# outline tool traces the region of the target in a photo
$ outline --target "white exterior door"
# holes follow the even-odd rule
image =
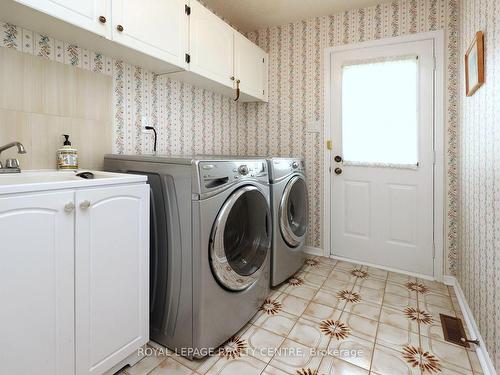
[[[239,33],[235,32],[234,35],[234,75],[236,79],[240,81],[239,87],[243,92],[263,100],[267,101],[267,64],[268,56],[266,52]]]
[[[129,186],[82,190],[76,193],[75,277],[76,339],[76,370],[77,375],[90,374],[102,374],[127,357],[131,351],[146,343],[149,338],[149,234],[149,185],[135,185]]]
[[[74,25],[103,36],[108,36],[111,27],[110,12],[110,0],[88,0],[84,1],[80,0],[14,0],[17,2],[23,4]]]
[[[188,17],[185,13],[186,2],[181,0],[112,0],[112,6],[113,26],[112,39],[119,43],[180,67],[186,68],[185,54],[188,53]]]
[[[41,374],[67,375],[74,373],[74,283],[73,279],[74,259],[74,192],[66,192],[31,194],[0,198],[0,301],[0,353],[1,373],[22,375]]]
[[[361,47],[333,52],[331,58],[331,119],[333,146],[331,166],[331,250],[333,255],[359,261],[430,276],[434,276],[433,221],[433,174],[434,154],[433,147],[434,47],[432,39],[373,47]]]
[[[190,29],[190,48],[191,62],[189,66],[190,71],[229,87],[233,87],[233,80],[230,79],[233,75],[233,34],[235,31],[226,23],[207,9],[197,1],[191,1]]]

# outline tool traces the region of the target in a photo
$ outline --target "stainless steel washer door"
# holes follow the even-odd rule
[[[279,215],[280,230],[283,238],[288,245],[292,247],[297,247],[303,242],[308,226],[308,198],[307,187],[304,179],[300,176],[292,177],[284,189],[280,204]]]
[[[233,193],[224,204],[219,213],[212,229],[210,241],[210,261],[213,273],[220,284],[231,291],[240,291],[249,287],[259,279],[271,245],[271,225],[269,205],[264,195],[255,186],[244,186]]]

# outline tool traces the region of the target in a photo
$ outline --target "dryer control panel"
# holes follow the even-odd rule
[[[239,182],[243,180],[252,181],[257,181],[268,184],[269,180],[266,160],[237,160],[235,161],[202,161],[198,163],[199,171],[200,193],[204,193],[214,191],[223,188],[224,186]]]
[[[297,158],[270,158],[269,161],[269,173],[271,182],[279,181],[293,174],[299,173],[305,176],[305,164],[303,159]]]

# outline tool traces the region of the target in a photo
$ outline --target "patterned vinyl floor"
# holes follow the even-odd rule
[[[467,349],[444,341],[439,313],[462,317],[453,289],[441,283],[418,279],[401,274],[322,257],[309,257],[298,273],[272,292],[259,311],[245,327],[219,349],[217,354],[200,360],[192,361],[156,350],[133,367],[122,370],[120,375],[192,375],[196,374],[253,375],[283,375],[287,374],[304,375],[363,375],[372,374],[386,375],[409,374],[477,375],[482,373],[476,353],[471,349]]]

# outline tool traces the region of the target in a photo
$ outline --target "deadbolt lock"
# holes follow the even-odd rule
[[[339,163],[342,162],[342,157],[338,155],[337,154],[334,158],[335,162]]]
[[[334,170],[335,174],[339,175],[342,174],[342,169],[340,168],[335,168]]]

